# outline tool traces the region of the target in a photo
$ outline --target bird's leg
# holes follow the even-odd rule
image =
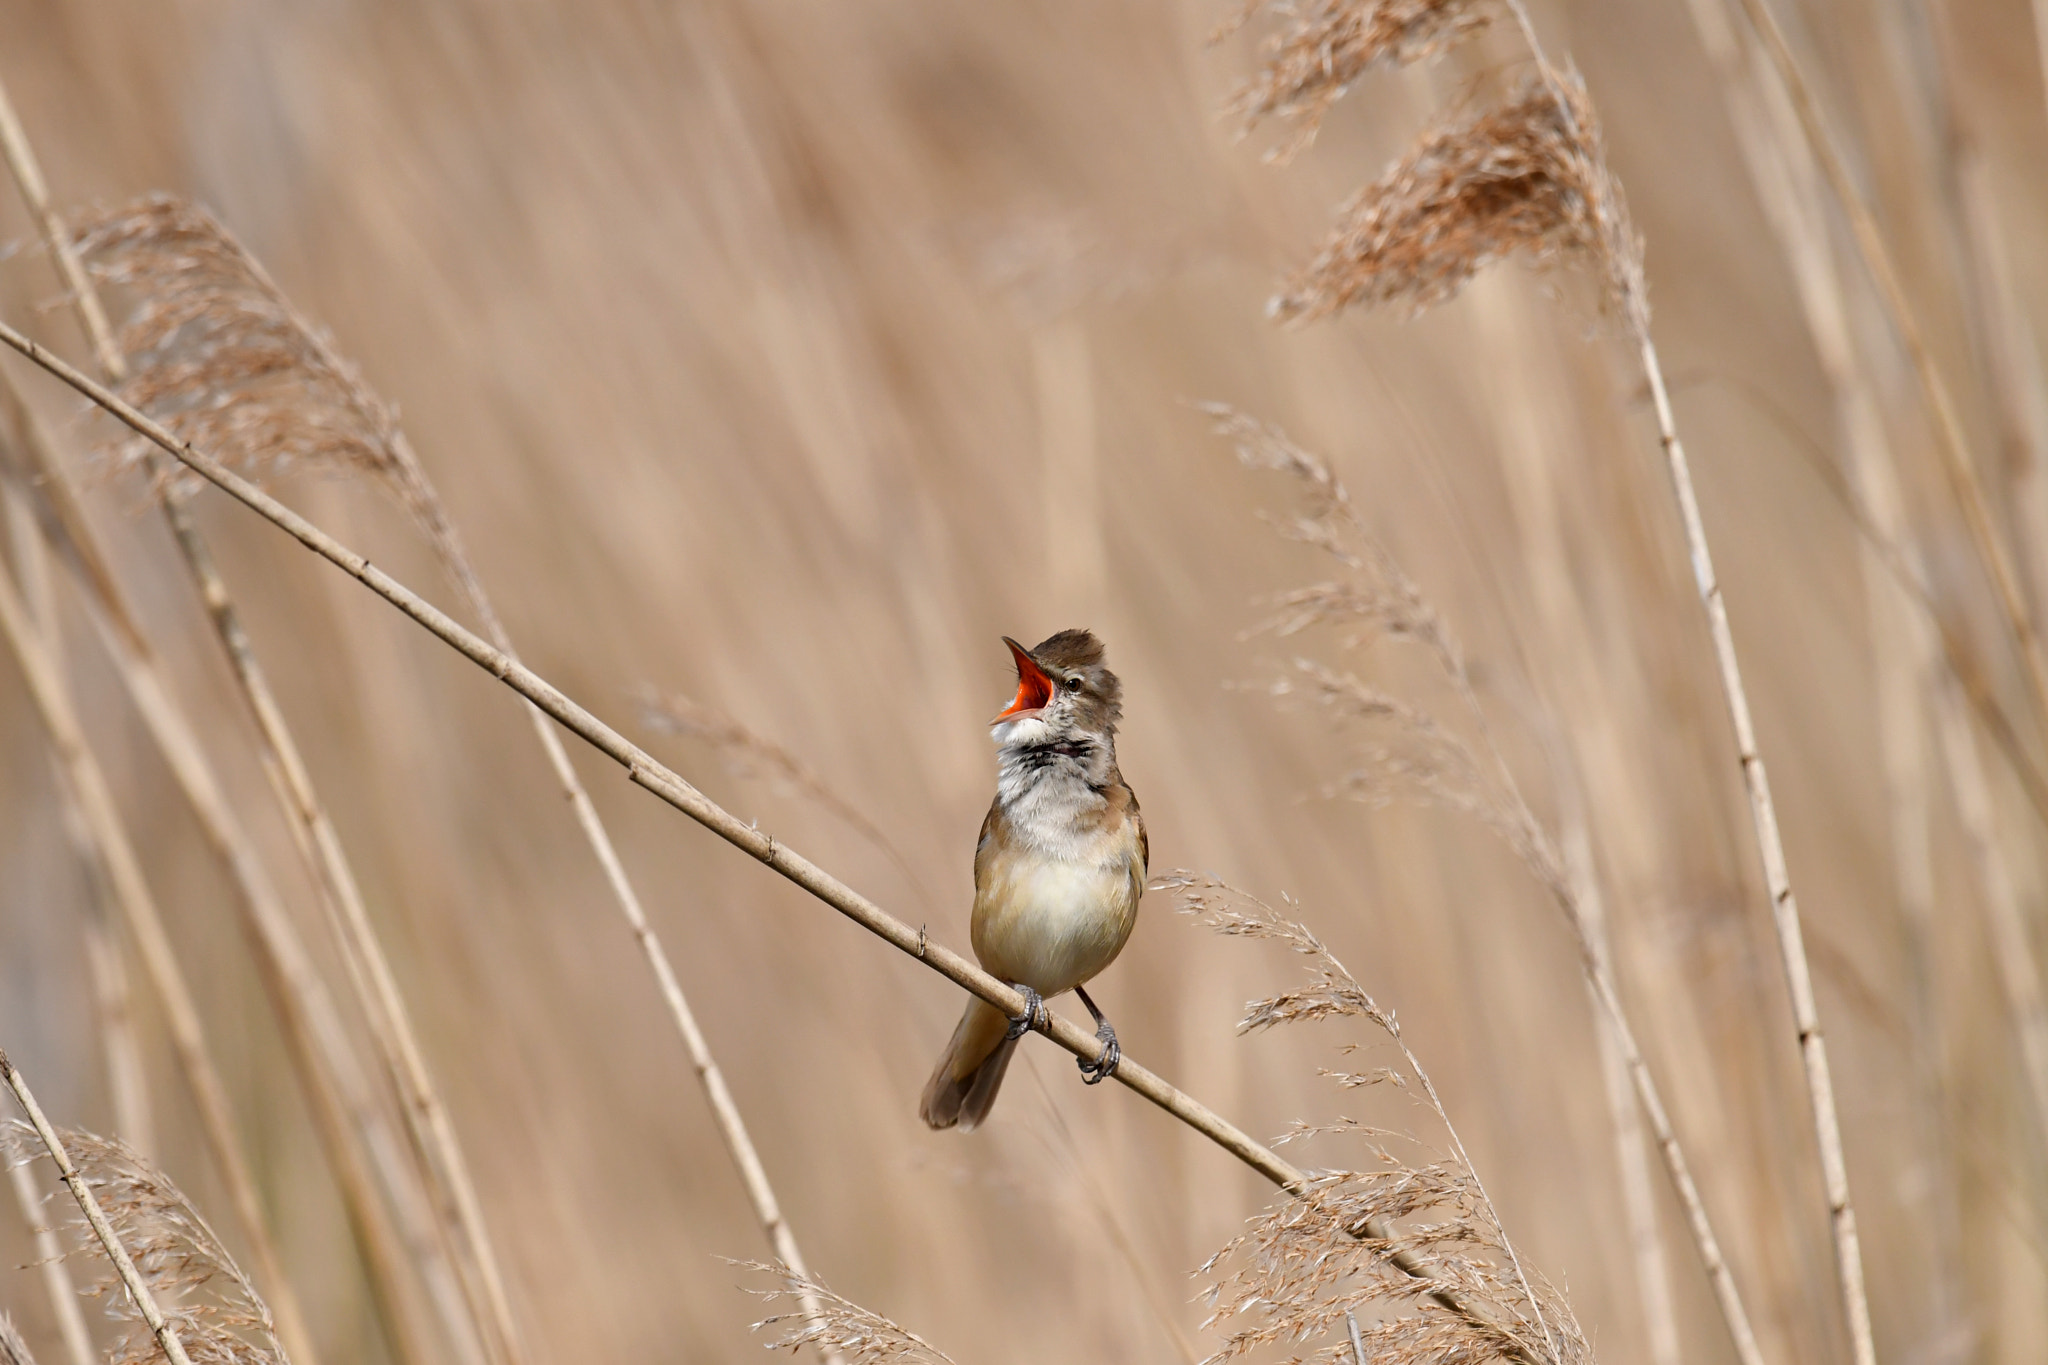
[[[1077,1067],[1083,1072],[1085,1084],[1096,1084],[1114,1074],[1121,1060],[1121,1051],[1115,1031],[1084,989],[1077,986],[1076,993],[1097,1024],[1096,1035],[1103,1045],[1099,1061],[1076,1057]]]
[[[1027,985],[1013,982],[1012,986],[1022,994],[1025,1000],[1025,1010],[1022,1016],[1011,1020],[1005,1034],[1006,1040],[1015,1040],[1037,1027],[1046,1018],[1046,1011],[1039,993]]]

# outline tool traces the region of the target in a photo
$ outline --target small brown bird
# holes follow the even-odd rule
[[[1018,1040],[1042,1017],[1042,999],[1074,990],[1095,1020],[1105,1050],[1099,1064],[1077,1059],[1089,1085],[1113,1075],[1121,1055],[1114,1030],[1082,987],[1115,959],[1133,930],[1147,871],[1148,843],[1136,797],[1118,770],[1113,738],[1121,713],[1119,679],[1104,666],[1104,647],[1088,630],[1063,630],[1029,651],[1006,636],[1020,679],[1016,698],[990,725],[998,748],[998,789],[977,842],[971,940],[982,968],[1018,988],[1028,1001],[1024,1017],[1012,1020],[979,998],[972,998],[922,1096],[920,1115],[930,1127],[973,1129],[987,1116]]]

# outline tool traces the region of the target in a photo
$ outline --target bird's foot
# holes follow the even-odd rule
[[[1094,1061],[1084,1058],[1076,1057],[1076,1063],[1084,1078],[1084,1083],[1094,1085],[1113,1075],[1121,1062],[1121,1050],[1114,1028],[1105,1020],[1099,1020],[1096,1037],[1104,1044],[1099,1059]]]
[[[1024,996],[1025,1010],[1021,1017],[1011,1019],[1005,1037],[1011,1041],[1021,1038],[1026,1033],[1036,1028],[1047,1016],[1041,995],[1031,987],[1018,983],[1011,983]]]

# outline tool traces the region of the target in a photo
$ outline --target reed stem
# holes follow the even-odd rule
[[[86,1181],[75,1168],[61,1140],[19,1072],[0,1049],[0,1076],[14,1093],[108,1257],[133,1302],[172,1365],[193,1365],[175,1328],[169,1324]]]

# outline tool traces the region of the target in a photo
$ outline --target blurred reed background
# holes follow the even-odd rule
[[[1678,1332],[1660,1335],[1645,1294],[1601,1052],[1570,932],[1512,852],[1458,812],[1320,798],[1351,769],[1353,737],[1267,686],[1306,652],[1462,726],[1457,697],[1424,658],[1248,632],[1322,566],[1260,522],[1296,492],[1238,464],[1199,403],[1228,402],[1319,451],[1460,641],[1494,733],[1541,820],[1588,850],[1620,981],[1770,1362],[1848,1360],[1805,1084],[1727,719],[1642,385],[1624,340],[1575,275],[1495,267],[1447,307],[1276,327],[1265,304],[1331,219],[1464,85],[1523,57],[1506,23],[1432,66],[1362,81],[1286,166],[1261,160],[1291,133],[1218,112],[1257,66],[1265,20],[1214,46],[1211,5],[280,3],[0,3],[0,71],[66,215],[168,189],[208,204],[395,407],[526,661],[732,808],[963,951],[975,834],[992,785],[985,723],[1013,686],[1000,636],[1094,627],[1127,687],[1121,764],[1145,805],[1155,873],[1190,866],[1300,909],[1421,1054],[1523,1258],[1563,1288],[1601,1359],[1702,1363],[1735,1358],[1660,1168],[1648,1168]],[[1807,179],[1750,159],[1798,142],[1741,13],[1714,0],[1538,5],[1546,45],[1582,72],[1646,248],[1651,303],[1773,777],[1832,1058],[1882,1360],[2032,1362],[2048,1350],[2048,1169],[2013,1007],[2014,944],[2039,957],[2044,829],[2011,756],[2048,767],[2025,677],[1935,451],[1939,435],[1839,210]],[[326,800],[466,1151],[529,1359],[738,1358],[761,1347],[742,1260],[769,1254],[660,997],[510,693],[242,509],[209,491],[192,502]],[[664,941],[814,1273],[970,1363],[1014,1358],[1187,1362],[1214,1349],[1190,1273],[1275,1197],[1262,1180],[1117,1086],[1083,1089],[1063,1055],[1032,1039],[987,1129],[930,1134],[914,1111],[959,993],[637,790],[585,750],[571,752]],[[2048,122],[2036,0],[1809,0],[1778,11],[1902,271],[2033,609],[2048,607],[2048,398],[2032,333],[2048,315]],[[66,678],[194,990],[283,1260],[324,1360],[387,1360],[394,1349],[222,870],[120,684],[71,575],[49,568]],[[135,1140],[246,1254],[144,971],[69,838],[43,726],[14,665],[0,668],[0,1040],[59,1121]],[[1420,1122],[1402,1095],[1332,1091],[1343,1024],[1237,1039],[1240,1006],[1299,975],[1287,953],[1204,934],[1157,893],[1098,993],[1131,1053],[1257,1136],[1346,1111],[1403,1129]],[[142,477],[107,469],[112,427],[8,357],[73,474],[122,585],[331,992],[346,979],[220,652]],[[398,501],[359,479],[280,478],[277,493],[437,601],[460,601]],[[0,195],[0,314],[84,364],[91,356],[29,216]],[[802,776],[703,727],[650,724],[646,691],[687,695],[795,756]],[[46,1361],[60,1358],[48,1302],[29,1268],[0,1272],[0,1301]],[[1870,522],[1916,547],[1956,668],[1872,538]],[[96,952],[126,969],[139,1086],[124,1085]],[[1875,444],[1897,458],[1893,521],[1859,462]],[[9,1204],[0,1266],[38,1255]]]

